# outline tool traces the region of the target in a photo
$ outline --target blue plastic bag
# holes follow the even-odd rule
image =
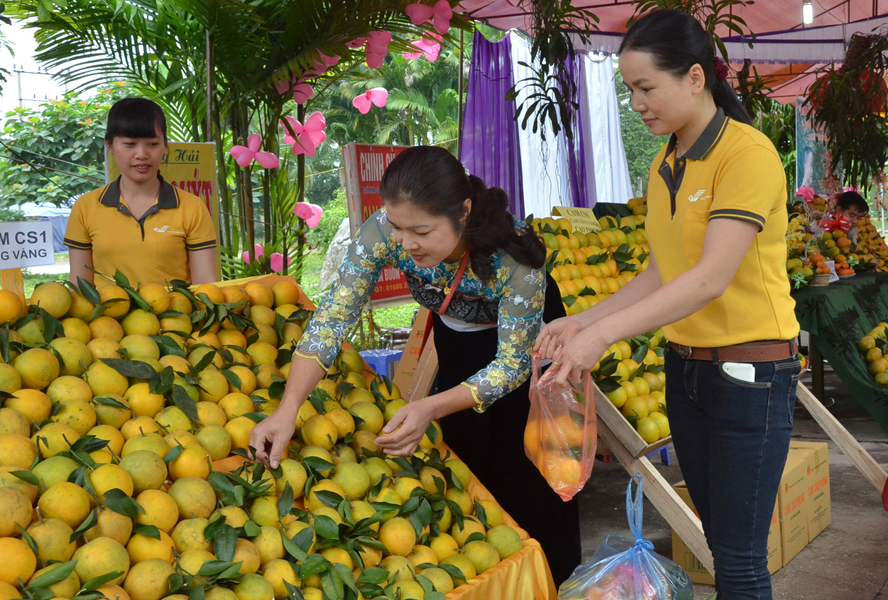
[[[693,588],[688,574],[677,564],[653,551],[654,545],[642,536],[643,499],[641,475],[635,475],[629,482],[626,495],[627,515],[634,542],[618,535],[607,536],[600,545],[592,559],[579,566],[559,588],[559,600],[693,600]],[[637,486],[634,500],[632,494],[632,484],[637,479]]]

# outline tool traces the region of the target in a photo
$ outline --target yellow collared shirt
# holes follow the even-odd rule
[[[664,284],[695,266],[701,258],[708,222],[718,218],[732,218],[756,223],[760,230],[724,295],[692,315],[663,328],[667,339],[678,344],[701,347],[717,347],[762,340],[788,340],[799,333],[788,276],[785,270],[787,217],[785,176],[778,154],[768,138],[752,127],[730,119],[720,110],[688,152],[675,160],[675,135],[659,153],[651,169],[648,196],[647,236]]]
[[[76,201],[68,221],[65,244],[72,248],[91,251],[95,271],[112,276],[119,270],[127,277],[132,285],[151,283],[164,284],[168,280],[178,279],[190,282],[191,278],[188,259],[188,251],[214,248],[216,244],[215,228],[209,211],[201,199],[166,183],[160,175],[161,190],[157,200],[139,220],[133,217],[120,193],[119,179],[99,189],[86,193]],[[96,287],[111,285],[110,281],[96,276]]]

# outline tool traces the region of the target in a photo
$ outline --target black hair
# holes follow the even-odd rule
[[[866,200],[858,193],[854,191],[846,191],[838,196],[835,207],[843,212],[853,207],[857,207],[862,212],[869,213],[870,208]]]
[[[508,195],[499,187],[488,188],[478,176],[469,175],[459,160],[442,148],[430,146],[416,146],[402,151],[385,170],[380,187],[380,194],[384,201],[391,203],[411,202],[432,215],[447,217],[470,249],[471,269],[483,281],[490,281],[494,275],[494,267],[490,255],[502,249],[519,263],[539,269],[545,264],[546,250],[542,242],[528,226],[516,229],[513,217],[508,211]],[[471,210],[463,226],[462,222],[465,199],[471,199]]]
[[[128,97],[116,102],[108,112],[105,141],[111,143],[115,137],[142,138],[152,138],[157,135],[156,130],[158,126],[166,143],[167,139],[167,131],[165,115],[159,105],[149,99]]]
[[[715,65],[715,52],[712,38],[695,18],[686,12],[664,9],[649,13],[636,22],[625,34],[619,50],[620,55],[629,50],[649,53],[656,68],[670,73],[677,78],[687,74],[694,64],[699,64],[704,71],[706,87],[710,92],[716,105],[724,110],[725,114],[736,121],[752,125],[752,120],[727,79],[717,79]]]

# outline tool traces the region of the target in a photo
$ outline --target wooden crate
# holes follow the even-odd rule
[[[671,435],[652,443],[648,444],[629,423],[626,419],[597,386],[593,384],[597,412],[599,419],[605,423],[634,459],[648,454],[670,443]]]

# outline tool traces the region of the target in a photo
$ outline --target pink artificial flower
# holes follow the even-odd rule
[[[294,208],[293,211],[295,215],[303,219],[309,227],[315,227],[318,225],[323,214],[323,210],[320,206],[306,202],[298,202]]]
[[[815,197],[815,193],[813,189],[807,186],[802,186],[797,189],[796,196],[803,196],[806,203],[811,203]]]
[[[254,256],[258,259],[264,257],[264,248],[259,244],[254,244]],[[251,260],[250,259],[250,253],[247,251],[243,251],[242,257],[245,263],[250,264]]]
[[[264,168],[268,169],[272,169],[279,166],[279,158],[274,154],[270,152],[260,152],[261,142],[261,137],[257,134],[251,134],[247,140],[248,146],[235,145],[230,151],[238,165],[244,168],[248,167],[254,159]]]
[[[293,89],[297,84],[301,82],[301,79],[294,76],[289,80],[281,80],[275,83],[275,87],[279,94],[283,94]]]
[[[388,46],[392,39],[392,34],[387,31],[374,31],[369,34],[367,46],[370,51],[376,54],[384,55],[388,53]]]
[[[411,21],[415,25],[420,25],[433,17],[434,13],[434,8],[431,6],[419,3],[412,3],[406,6],[405,11]]]
[[[294,100],[297,105],[303,105],[309,100],[314,97],[314,91],[312,87],[306,83],[300,83],[293,89],[293,96]]]
[[[367,114],[371,108],[371,104],[381,108],[386,105],[388,92],[385,88],[379,87],[371,89],[353,99],[353,105],[363,114]]]
[[[325,55],[324,53],[319,51],[319,53],[322,64],[328,68],[336,65],[339,61],[340,57],[336,55],[330,56]]]
[[[438,0],[433,6],[417,3],[409,4],[405,9],[413,24],[420,25],[430,20],[432,21],[436,31],[442,35],[448,33],[453,15],[452,9],[448,0]]]
[[[292,146],[294,154],[304,154],[310,157],[314,155],[318,146],[326,140],[325,125],[325,120],[321,112],[315,112],[307,118],[304,125],[292,116],[285,116],[286,125],[283,120],[281,123],[285,131],[284,142]]]
[[[369,68],[376,69],[381,68],[384,62],[385,55],[372,53],[369,51],[367,51],[366,56],[366,63]]]
[[[419,59],[422,55],[430,62],[435,62],[439,55],[441,47],[439,42],[443,37],[433,32],[428,32],[426,36],[417,41],[411,43],[418,51],[414,53],[408,52],[403,53],[404,58],[408,60]]]
[[[391,33],[387,31],[375,31],[370,33],[366,45],[366,62],[369,68],[379,68],[383,65],[385,56],[388,52],[388,46],[392,39]]]
[[[271,255],[269,262],[270,267],[273,273],[278,273],[284,270],[284,258],[282,254],[278,252],[276,252]],[[286,264],[289,265],[291,261],[290,256],[286,256]]]
[[[344,44],[350,49],[359,49],[364,46],[368,39],[367,37],[360,37]]]

